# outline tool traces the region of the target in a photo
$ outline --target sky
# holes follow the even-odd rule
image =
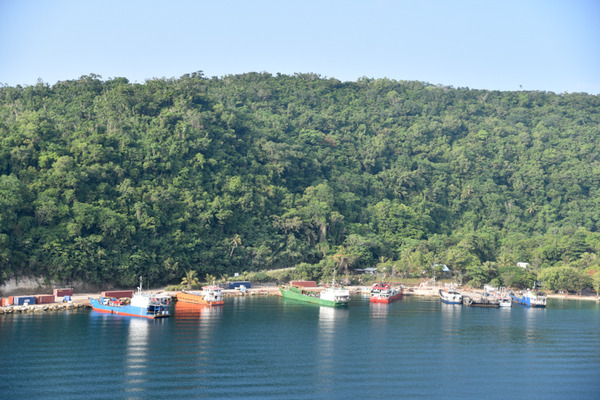
[[[0,0],[0,85],[34,85],[40,80],[51,85],[94,73],[105,79],[124,77],[137,84],[156,78],[178,78],[185,74],[201,71],[208,77],[254,72],[277,74],[313,73],[343,81],[355,81],[360,78],[386,78],[401,81],[419,81],[458,88],[501,90],[535,90],[562,93],[583,92],[600,95],[600,0],[248,0]]]

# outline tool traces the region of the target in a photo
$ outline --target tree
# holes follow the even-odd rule
[[[536,272],[555,267],[590,268],[598,264],[600,215],[597,155],[600,151],[600,96],[528,92],[522,99],[514,93],[440,87],[421,82],[367,79],[344,83],[313,74],[277,75],[251,73],[208,79],[197,73],[174,79],[154,79],[136,85],[123,78],[104,80],[95,74],[51,85],[0,87],[0,278],[24,275],[130,285],[140,273],[157,283],[168,283],[193,267],[201,277],[208,273],[218,276],[242,269],[282,268],[304,263],[317,266],[324,276],[336,268],[381,266],[380,256],[394,261],[400,273],[431,276],[433,264],[446,264],[462,279],[481,283],[490,277],[519,286],[532,285]],[[512,269],[519,260],[531,263],[534,272]],[[481,268],[494,262],[499,274]],[[341,245],[345,256],[332,259]]]
[[[599,298],[600,300],[600,272],[596,272],[592,277],[592,281],[593,287],[596,293],[598,299]]]
[[[467,274],[468,284],[473,287],[478,288],[491,281],[496,274],[496,268],[493,262],[486,262],[482,264],[474,264],[467,266],[466,270]]]
[[[348,269],[354,262],[356,258],[345,248],[343,246],[339,246],[337,250],[336,254],[334,254],[332,258],[337,263],[338,271],[348,273]]]
[[[185,277],[181,280],[181,285],[186,285],[187,289],[191,289],[195,286],[196,286],[200,284],[199,278],[197,276],[197,272],[194,270],[188,270],[186,273]]]
[[[230,243],[232,246],[229,256],[230,259],[233,254],[234,250],[239,246],[237,245],[241,245],[242,241],[240,236],[237,234],[235,234]]]
[[[585,287],[590,286],[592,283],[588,275],[571,267],[552,267],[540,271],[539,278],[542,282],[544,288],[556,291],[575,292],[580,293]]]

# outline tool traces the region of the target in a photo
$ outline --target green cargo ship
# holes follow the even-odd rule
[[[345,306],[348,305],[349,299],[349,292],[347,289],[343,289],[339,287],[328,287],[320,293],[315,293],[292,286],[288,286],[284,287],[279,287],[283,297],[306,302],[314,303],[319,305],[335,307]]]

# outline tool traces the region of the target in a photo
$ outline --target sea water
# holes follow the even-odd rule
[[[271,296],[228,297],[222,307],[176,306],[171,318],[155,320],[108,315],[86,310],[5,315],[0,317],[0,399],[382,399],[600,399],[600,305],[592,301],[567,301],[549,300],[545,309],[519,307],[493,309],[441,304],[436,298],[407,296],[392,304],[370,304],[367,298],[355,296],[347,308],[329,308]]]

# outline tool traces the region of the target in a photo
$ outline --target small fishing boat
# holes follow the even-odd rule
[[[375,283],[371,289],[371,295],[370,302],[375,303],[390,303],[394,301],[402,298],[403,292],[403,287],[392,288],[389,283]]]
[[[204,286],[201,292],[190,292],[186,291],[178,292],[176,296],[178,301],[201,305],[216,306],[224,304],[223,296],[223,292],[222,288],[217,285],[213,284],[214,285]]]
[[[499,301],[499,307],[510,307],[512,306],[512,302],[511,302],[510,298],[505,297],[501,297],[498,301]]]
[[[142,277],[140,277],[140,285],[137,291],[131,298],[124,298],[100,297],[96,299],[90,297],[89,300],[93,310],[102,313],[106,313],[147,318],[151,319],[169,317],[170,315],[170,296],[166,295],[147,293],[142,293]]]
[[[529,307],[537,307],[542,308],[546,307],[546,297],[545,293],[541,292],[533,292],[527,288],[527,291],[520,296],[512,291],[509,294],[512,301],[513,302]]]
[[[440,289],[439,292],[440,300],[445,303],[448,304],[462,304],[462,294],[457,291],[453,289]]]

